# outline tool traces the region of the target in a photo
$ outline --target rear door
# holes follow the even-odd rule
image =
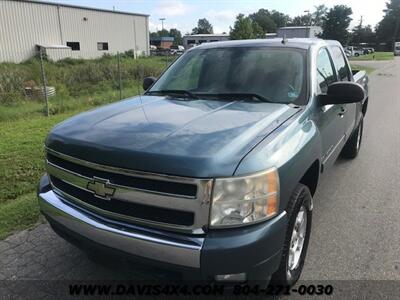
[[[345,138],[345,120],[343,114],[343,105],[326,105],[321,107],[318,119],[318,126],[321,132],[322,146],[322,163],[324,167],[333,164],[340,152],[344,144]],[[322,95],[326,93],[329,85],[337,80],[336,72],[333,65],[332,60],[327,48],[323,47],[319,51],[316,62],[316,73],[318,93]]]
[[[347,63],[344,55],[340,47],[335,45],[330,47],[330,51],[337,75],[337,81],[351,81],[351,75],[350,70]],[[350,136],[353,131],[355,126],[356,116],[356,109],[357,103],[351,103],[349,104],[344,104],[340,107],[342,107],[343,118],[345,119],[345,130],[346,140]]]

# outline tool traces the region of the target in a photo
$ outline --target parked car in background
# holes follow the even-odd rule
[[[394,55],[396,56],[400,56],[400,40],[399,42],[395,42],[394,49]]]
[[[185,49],[182,45],[178,45],[176,46],[171,46],[170,50],[170,54],[173,55],[180,55],[184,53]]]
[[[320,178],[339,156],[352,160],[358,155],[362,141],[363,121],[368,106],[368,77],[364,71],[352,71],[339,42],[316,39],[260,39],[203,44],[184,53],[158,78],[148,77],[143,81],[144,94],[77,115],[53,128],[46,140],[46,173],[41,179],[38,190],[40,208],[52,227],[60,236],[93,254],[97,248],[119,251],[139,261],[170,269],[178,269],[209,282],[266,283],[270,280],[284,287],[294,285],[299,278],[305,261],[311,231],[313,199]],[[335,191],[341,197],[347,196],[339,191]]]
[[[357,57],[361,55],[364,55],[364,50],[361,48],[356,47],[352,46],[348,46],[347,48],[346,46],[346,50],[350,52],[351,55],[349,56],[353,56]]]
[[[371,47],[365,49],[369,49],[368,50],[370,54],[375,52],[375,49]]]

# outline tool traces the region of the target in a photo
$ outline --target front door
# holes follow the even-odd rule
[[[332,165],[338,156],[345,142],[345,135],[346,121],[345,117],[346,109],[346,105],[327,105],[319,108],[320,110],[317,119],[319,129],[320,129],[322,141],[322,165],[325,167]],[[329,85],[337,80],[336,73],[334,70],[331,58],[326,48],[321,48],[318,54],[316,65],[316,76],[318,83],[319,91],[322,95],[326,93]]]

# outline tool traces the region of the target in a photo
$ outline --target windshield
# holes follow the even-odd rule
[[[271,102],[284,103],[304,103],[306,90],[305,77],[305,50],[283,48],[228,47],[224,48],[196,49],[189,51],[174,63],[159,79],[148,92],[153,93],[160,91],[186,91],[192,95],[216,97],[223,95],[226,97],[230,95],[253,95],[258,99],[263,99]]]

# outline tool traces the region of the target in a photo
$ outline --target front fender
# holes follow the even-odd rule
[[[294,189],[310,166],[316,161],[320,162],[321,152],[321,140],[319,131],[314,122],[303,112],[297,118],[289,120],[267,137],[243,158],[235,172],[235,176],[245,175],[272,167],[278,168],[280,183],[280,211],[283,211],[286,207],[289,199]]]

